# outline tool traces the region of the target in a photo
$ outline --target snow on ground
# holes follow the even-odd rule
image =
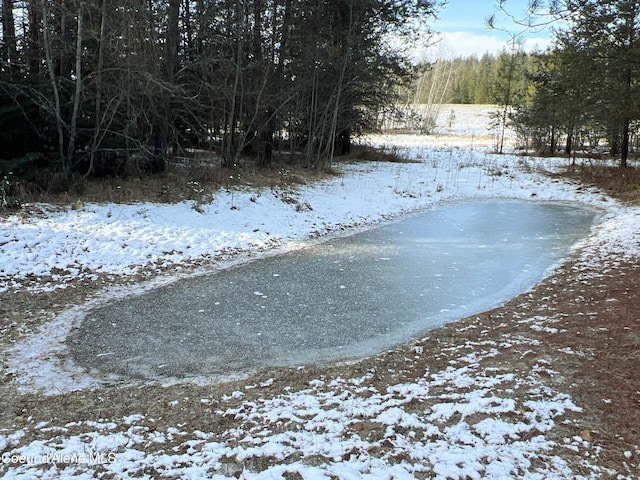
[[[559,445],[549,435],[565,413],[580,410],[570,397],[545,385],[540,379],[553,371],[541,360],[523,375],[481,367],[481,362],[505,346],[489,342],[447,351],[448,367],[409,381],[377,388],[369,381],[374,372],[360,378],[315,379],[303,390],[286,389],[276,397],[249,401],[241,390],[218,403],[206,398],[194,400],[209,406],[208,415],[229,420],[232,425],[220,434],[188,429],[178,423],[165,431],[156,431],[153,419],[133,410],[127,417],[57,425],[55,421],[13,431],[0,431],[0,472],[7,478],[153,478],[152,471],[173,478],[368,478],[373,479],[429,477],[440,478],[597,478],[606,472],[585,458],[581,467],[589,476],[577,476],[567,462],[550,452]],[[445,144],[434,137],[372,137],[369,142],[393,146],[420,163],[375,163],[339,165],[340,177],[294,191],[241,189],[217,193],[213,202],[197,211],[191,201],[179,204],[93,205],[24,218],[16,216],[0,220],[0,289],[21,287],[52,289],[69,279],[103,273],[126,276],[156,266],[180,268],[184,263],[207,261],[233,251],[286,251],[303,245],[319,235],[340,233],[345,227],[365,227],[402,214],[461,199],[497,197],[552,201],[581,202],[601,209],[602,215],[580,258],[584,265],[594,264],[607,255],[640,255],[640,209],[622,206],[592,189],[567,181],[550,179],[535,172],[538,167],[555,168],[563,162],[488,153],[488,145],[472,140],[463,145]],[[564,438],[562,448],[578,453],[589,446],[582,438]],[[528,401],[519,406],[512,400],[514,391],[525,392]],[[30,427],[39,431],[38,440],[22,441]],[[31,355],[46,354],[44,345],[30,344]],[[179,409],[188,399],[176,398],[166,407]],[[52,280],[35,287],[33,277]],[[544,328],[544,319],[535,318],[531,322]],[[363,432],[365,419],[371,432]],[[243,471],[234,470],[239,463],[245,466]],[[293,196],[298,202],[282,201]]]
[[[176,204],[88,205],[26,218],[16,215],[0,221],[0,254],[3,260],[0,266],[0,291],[21,286],[25,280],[51,278],[52,283],[39,288],[63,285],[66,279],[91,278],[97,273],[131,275],[146,267],[178,265],[198,260],[208,260],[226,252],[242,250],[263,250],[279,245],[286,249],[298,247],[312,235],[324,234],[350,227],[375,223],[396,215],[458,199],[484,197],[534,198],[538,200],[582,201],[600,207],[612,207],[613,203],[568,183],[544,181],[539,175],[521,170],[524,161],[534,168],[535,160],[524,160],[518,157],[489,155],[484,149],[464,149],[457,147],[433,147],[419,137],[408,137],[395,144],[400,152],[422,160],[416,164],[373,163],[340,166],[343,176],[301,189],[295,194],[298,202],[286,202],[293,192],[280,189],[256,191],[243,189],[218,193],[212,203],[194,208],[194,201]],[[389,138],[376,138],[376,142],[391,142]]]
[[[219,436],[200,431],[186,431],[178,426],[162,433],[153,429],[154,419],[133,415],[114,421],[85,422],[56,426],[45,424],[40,426],[45,441],[37,440],[16,448],[6,448],[3,460],[7,465],[7,478],[89,478],[97,467],[106,476],[114,473],[118,479],[136,477],[142,472],[155,471],[168,478],[213,479],[233,478],[239,474],[246,479],[280,479],[295,471],[304,479],[351,478],[409,479],[421,473],[438,478],[575,478],[569,465],[560,458],[546,453],[555,445],[544,437],[554,427],[554,419],[567,411],[579,411],[578,407],[564,394],[551,391],[539,382],[534,371],[528,378],[514,379],[512,374],[482,371],[476,367],[482,356],[492,356],[492,349],[486,347],[472,358],[467,355],[452,355],[463,365],[426,375],[415,382],[389,385],[383,392],[363,385],[368,378],[317,380],[307,389],[264,400],[243,402],[244,392],[232,393],[241,403],[234,408],[210,408],[210,416],[233,417],[235,426]],[[518,407],[506,391],[519,387],[518,382],[532,390],[531,400]],[[238,472],[236,464],[259,465],[263,457],[276,464],[258,472],[249,468]],[[580,438],[566,438],[563,446],[577,450],[587,447]],[[9,445],[20,440],[20,431],[5,437]],[[177,399],[170,406],[177,409],[189,399]],[[365,417],[373,434],[363,435]],[[424,402],[434,402],[430,409],[414,408]],[[433,395],[430,391],[443,389],[446,394]],[[450,424],[450,418],[460,415],[460,421]],[[540,369],[549,372],[547,365],[537,365]],[[210,404],[211,400],[203,397],[200,402]],[[300,454],[300,460],[286,461]]]

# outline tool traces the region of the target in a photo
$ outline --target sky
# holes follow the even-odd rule
[[[503,14],[497,11],[497,0],[448,0],[447,4],[439,13],[438,18],[432,25],[432,29],[438,33],[436,39],[441,40],[436,48],[444,48],[444,53],[448,56],[459,56],[466,57],[474,54],[479,57],[486,53],[497,53],[508,47],[509,33],[492,30],[487,27],[486,20],[492,14],[496,13],[496,24],[513,33],[519,32],[519,28]],[[550,38],[549,30],[525,35],[525,48],[529,51],[537,48],[542,50],[548,45]],[[527,0],[508,0],[506,7],[508,12],[518,19],[525,18]]]

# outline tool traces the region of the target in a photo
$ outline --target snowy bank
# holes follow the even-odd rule
[[[17,215],[0,220],[0,254],[3,260],[0,266],[0,291],[22,287],[25,279],[42,289],[62,287],[67,280],[93,277],[97,274],[131,275],[146,269],[166,269],[190,263],[205,263],[237,251],[263,251],[279,245],[284,250],[299,247],[310,239],[347,228],[375,224],[390,217],[433,206],[440,202],[462,199],[496,197],[564,201],[578,201],[620,213],[613,202],[578,185],[562,181],[551,181],[531,171],[534,161],[511,155],[491,155],[482,150],[454,147],[438,148],[425,143],[420,137],[397,137],[377,140],[388,144],[392,141],[402,153],[418,159],[420,163],[376,163],[337,165],[341,175],[331,180],[285,192],[278,189],[219,191],[212,203],[194,208],[192,201],[172,205],[160,204],[86,204],[77,209],[50,212],[25,218]]]

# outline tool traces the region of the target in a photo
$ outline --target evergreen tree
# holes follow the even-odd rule
[[[534,90],[527,107],[521,111],[518,120],[522,132],[529,128],[543,132],[545,128],[551,132],[546,144],[553,152],[559,133],[566,135],[565,152],[572,153],[574,140],[579,131],[592,132],[594,140],[601,136],[607,137],[612,154],[619,156],[622,168],[627,165],[632,127],[640,118],[640,2],[624,0],[558,0],[551,2],[552,11],[557,12],[570,24],[566,30],[559,30],[556,34],[556,48],[546,56],[534,81]]]
[[[162,171],[168,156],[186,153],[188,147],[216,149],[224,166],[234,166],[242,156],[254,157],[258,165],[268,165],[273,149],[287,144],[293,152],[302,153],[306,162],[325,166],[334,155],[348,152],[352,134],[371,127],[377,112],[393,103],[397,85],[409,79],[408,52],[393,52],[389,46],[389,37],[409,40],[424,30],[438,0],[134,0],[85,2],[81,0],[2,0],[0,40],[0,170],[10,170],[21,157],[27,164],[35,158],[69,172],[101,174],[117,173],[124,162],[142,171]]]

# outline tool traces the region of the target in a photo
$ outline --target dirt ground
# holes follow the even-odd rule
[[[446,367],[446,352],[448,348],[485,340],[524,337],[537,340],[531,345],[516,345],[512,348],[502,348],[496,356],[483,360],[495,368],[512,372],[528,369],[534,360],[545,359],[556,373],[544,380],[556,390],[569,394],[582,411],[569,413],[565,421],[554,429],[560,443],[561,438],[578,436],[590,443],[597,464],[610,468],[625,476],[636,479],[640,439],[640,264],[637,259],[623,261],[611,257],[590,271],[579,265],[576,256],[568,261],[535,288],[490,311],[461,320],[430,332],[419,344],[430,354],[421,356],[419,362],[405,362],[417,344],[407,345],[349,365],[317,366],[302,370],[286,368],[261,372],[246,380],[206,387],[184,384],[167,387],[154,385],[108,388],[43,397],[35,394],[22,394],[17,391],[4,361],[0,375],[0,428],[11,431],[44,421],[54,421],[58,425],[74,421],[121,418],[133,412],[157,418],[156,428],[178,424],[213,432],[225,428],[224,421],[206,423],[202,405],[195,401],[189,409],[168,412],[162,409],[162,398],[221,398],[237,389],[273,378],[275,382],[255,393],[264,398],[281,394],[284,385],[302,389],[313,378],[354,377],[374,368],[377,373],[372,382],[382,385],[421,375],[426,368],[432,371]],[[94,283],[78,283],[52,293],[28,293],[20,290],[0,293],[0,361],[6,360],[6,351],[12,344],[30,334],[69,306],[82,304],[107,286],[123,280],[105,277]],[[527,323],[513,320],[536,316],[553,316],[553,328],[533,331]],[[636,195],[626,190],[608,192],[636,204]],[[557,451],[558,455],[575,464],[576,474],[581,473],[579,464],[569,451]],[[598,177],[590,171],[588,181],[597,183]]]

